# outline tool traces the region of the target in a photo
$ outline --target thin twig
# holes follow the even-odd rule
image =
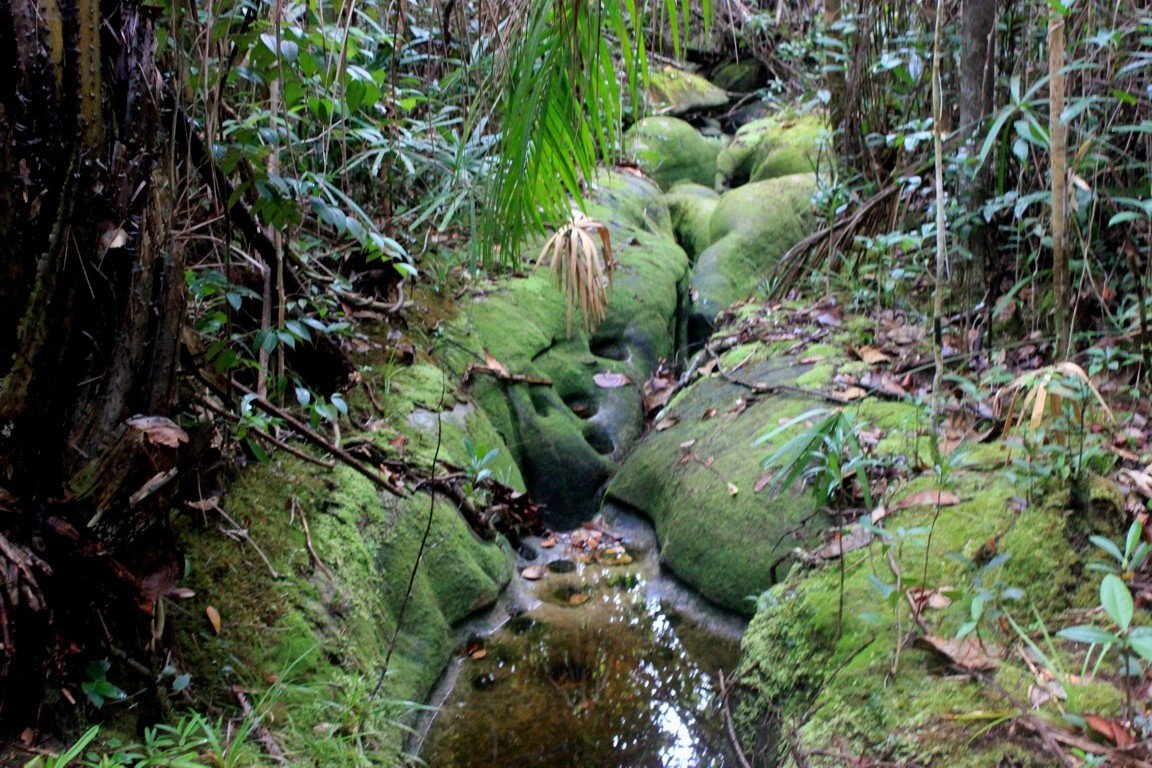
[[[729,738],[737,758],[743,768],[752,768],[740,744],[736,733],[730,708],[728,702],[728,694],[731,689],[727,685],[723,671],[718,671],[718,680],[721,696],[721,706]]]
[[[335,575],[323,561],[319,556],[314,547],[310,532],[309,524],[302,508],[299,507],[297,499],[294,494],[291,498],[292,514],[299,515],[306,540],[306,546],[317,567],[324,572],[333,584],[337,583]]]

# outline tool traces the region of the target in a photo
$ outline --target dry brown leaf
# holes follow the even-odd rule
[[[552,548],[556,546],[558,542],[556,535],[551,535],[541,540],[540,545],[543,548]]]
[[[931,490],[924,490],[902,499],[895,504],[893,508],[897,510],[906,509],[915,506],[950,506],[958,504],[962,501],[956,494],[949,491]]]
[[[497,360],[486,350],[484,350],[484,355],[486,366],[492,370],[497,376],[508,378],[510,374],[506,367]]]
[[[679,423],[678,417],[673,416],[669,416],[657,422],[654,427],[655,431],[659,432],[667,430]]]
[[[702,420],[708,420],[715,417],[718,413],[718,409],[714,407],[711,407],[706,410],[702,416]]]
[[[1004,652],[1000,646],[990,643],[983,644],[972,638],[949,638],[933,635],[926,635],[917,638],[914,645],[922,649],[932,651],[944,657],[955,666],[970,671],[991,671],[999,667]]]
[[[1123,748],[1133,745],[1136,740],[1133,734],[1118,720],[1104,718],[1098,715],[1088,714],[1083,716],[1085,721],[1091,729],[1118,747]]]
[[[568,601],[570,605],[578,606],[588,601],[589,595],[583,592],[577,592],[569,597]]]
[[[920,615],[925,609],[942,610],[948,607],[952,601],[943,593],[953,588],[949,586],[931,589],[921,587],[915,587],[907,590],[906,597],[914,615]]]
[[[141,416],[137,415],[127,420],[128,425],[144,433],[147,440],[152,443],[177,449],[181,443],[187,443],[189,439],[187,433],[170,419],[160,416]]]
[[[546,569],[542,566],[537,565],[533,565],[525,568],[521,571],[521,575],[524,579],[532,581],[538,580],[544,577],[546,573]]]
[[[837,559],[843,555],[865,547],[873,540],[874,534],[870,531],[864,529],[857,525],[853,525],[841,530],[834,540],[817,551],[814,555],[825,560]]]
[[[757,481],[754,487],[754,493],[759,493],[772,482],[773,477],[772,473],[763,473]]]
[[[633,382],[629,377],[623,374],[608,372],[602,372],[593,376],[593,381],[598,387],[607,389],[618,388],[625,386]]]
[[[679,446],[681,450],[686,451],[691,450],[696,443],[696,439],[691,439],[681,443]]]
[[[850,402],[867,396],[867,391],[860,387],[856,386],[851,386],[844,390],[831,394],[835,399],[844,402]]]
[[[216,635],[219,635],[222,630],[222,625],[221,616],[218,610],[213,605],[208,605],[205,610],[206,616]]]
[[[485,648],[481,647],[469,653],[469,657],[473,660],[478,660],[482,659],[486,657],[488,652]]]
[[[869,365],[875,365],[890,362],[892,358],[887,354],[878,348],[871,346],[862,346],[852,350],[858,358]]]

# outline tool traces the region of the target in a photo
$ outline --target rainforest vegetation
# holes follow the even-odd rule
[[[544,698],[502,712],[513,731],[544,722],[563,759],[585,766],[1142,766],[1152,764],[1152,407],[1152,12],[1139,0],[371,0],[9,0],[0,5],[0,265],[0,764],[19,766],[520,766],[513,756],[472,763],[470,732],[428,745],[431,696],[446,669],[486,697],[512,664],[493,627],[527,635],[549,623],[575,643],[542,674],[564,717],[543,718]],[[723,743],[707,758],[632,753],[590,723],[651,658],[587,634],[593,606],[623,592],[671,609],[643,592],[657,568],[737,632],[735,657],[658,675],[718,724],[688,740]],[[629,522],[652,527],[651,558]],[[603,580],[573,582],[562,561]],[[564,610],[546,619],[530,609],[550,601]],[[466,718],[501,717],[482,703]]]

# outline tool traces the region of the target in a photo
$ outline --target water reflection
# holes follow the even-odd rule
[[[460,681],[471,680],[471,685],[457,684],[431,727],[421,757],[432,768],[730,768],[738,764],[729,757],[717,709],[716,671],[734,667],[738,652],[736,640],[708,633],[648,595],[642,566],[582,565],[571,572],[551,572],[533,588],[541,603],[487,639],[483,651],[465,659]]]

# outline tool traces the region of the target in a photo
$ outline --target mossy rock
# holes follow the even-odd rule
[[[650,72],[648,93],[650,107],[654,113],[676,116],[722,107],[728,103],[729,98],[726,92],[702,77],[670,65],[666,65]]]
[[[917,506],[889,513],[882,526],[895,537],[886,551],[879,540],[846,556],[813,570],[796,565],[786,580],[766,593],[743,641],[740,679],[747,693],[736,715],[748,740],[774,738],[758,729],[771,712],[792,735],[791,746],[799,753],[832,748],[844,755],[879,756],[898,764],[991,768],[1002,765],[1049,766],[1054,760],[1037,743],[1012,732],[1012,717],[999,721],[980,713],[1014,712],[1018,701],[1027,701],[1035,677],[1013,653],[994,671],[995,685],[953,673],[943,655],[895,640],[912,632],[952,638],[971,615],[971,604],[981,584],[995,592],[1010,586],[1024,589],[1025,599],[1003,603],[1020,624],[1032,628],[1038,616],[1052,633],[1065,623],[1063,611],[1092,605],[1094,581],[1082,578],[1066,515],[1058,505],[1034,506],[1016,512],[1011,501],[1020,491],[1002,469],[1009,451],[1001,444],[979,446],[979,461],[955,471],[951,486],[962,502],[946,507]],[[908,604],[897,590],[894,602],[886,601],[876,585],[894,583],[889,554],[908,583],[924,581],[930,588],[948,587],[954,599],[945,609],[924,611],[925,628],[917,629],[908,617]],[[892,458],[897,440],[917,444],[909,429],[916,416],[913,406],[895,403],[863,406],[862,416],[891,434],[877,451]],[[1074,699],[1081,712],[1114,716],[1124,698],[1116,688],[1099,681],[1076,688]],[[985,642],[1012,646],[1019,638],[998,621],[987,620],[979,632]],[[935,488],[927,474],[905,486],[888,506],[893,511],[902,499]],[[1011,554],[1006,563],[986,569],[995,554]],[[1044,709],[1058,719],[1054,704]]]
[[[187,583],[197,595],[180,606],[176,630],[181,652],[180,667],[192,675],[193,693],[204,698],[233,684],[258,692],[278,681],[269,698],[275,738],[292,757],[293,766],[362,766],[368,749],[377,765],[400,766],[404,734],[397,724],[409,714],[404,701],[423,701],[448,661],[453,647],[452,626],[477,610],[493,603],[512,574],[512,555],[506,544],[479,540],[450,501],[421,494],[402,499],[378,490],[369,480],[345,466],[329,472],[291,458],[277,458],[271,464],[246,470],[230,489],[224,507],[269,558],[266,565],[251,545],[227,538],[213,526],[181,525],[180,538],[190,568]],[[406,606],[404,597],[430,515],[432,528]],[[379,698],[370,698],[394,637],[395,647]],[[202,617],[209,604],[219,611],[223,627],[217,635]],[[359,746],[353,732],[371,735]],[[357,731],[361,714],[366,718],[364,731]]]
[[[710,187],[692,183],[679,183],[666,193],[664,198],[668,207],[674,232],[678,241],[693,260],[711,244],[711,217],[719,202],[720,196]]]
[[[667,417],[677,421],[672,427],[651,433],[633,450],[609,485],[606,497],[651,518],[659,538],[661,563],[711,601],[727,609],[750,615],[756,606],[752,600],[774,582],[773,573],[785,574],[790,549],[825,526],[826,520],[807,495],[772,493],[770,488],[755,489],[764,472],[760,463],[770,451],[752,447],[755,440],[775,426],[779,418],[800,413],[814,404],[807,398],[790,395],[771,396],[747,404],[748,390],[714,376],[697,381],[666,408]],[[813,367],[770,359],[745,368],[741,374],[765,384],[793,384]]]
[[[689,340],[698,344],[710,334],[715,317],[733,303],[749,296],[785,252],[808,233],[813,221],[811,199],[816,187],[815,175],[802,173],[745,185],[723,194],[710,219],[710,245],[699,256],[694,266],[690,282],[693,302],[689,323]]]
[[[716,175],[716,160],[722,146],[720,141],[704,137],[693,126],[675,117],[657,116],[642,119],[629,128],[624,136],[623,149],[625,155],[634,159],[641,169],[663,189],[668,189],[678,181],[688,181],[709,186],[714,183]]]
[[[742,126],[727,146],[722,149],[717,158],[717,186],[721,188],[734,188],[749,182],[761,181],[781,176],[814,171],[816,164],[821,138],[827,128],[818,116],[807,115],[795,118],[776,116],[754,121]]]
[[[513,373],[550,381],[548,385],[505,382],[479,376],[471,385],[474,396],[508,446],[534,496],[548,507],[549,523],[566,528],[594,514],[598,505],[595,492],[615,470],[616,462],[639,436],[643,419],[639,389],[660,360],[671,356],[685,334],[680,324],[689,261],[673,236],[668,210],[653,182],[632,174],[605,174],[593,191],[586,213],[608,225],[618,265],[608,296],[607,320],[590,334],[576,317],[570,337],[567,330],[565,299],[546,273],[505,280],[467,305],[449,332],[454,343],[444,349],[447,359],[459,374],[486,351]],[[629,377],[624,387],[602,387],[593,378],[606,372]]]
[[[740,61],[729,62],[722,65],[713,72],[712,79],[716,86],[726,91],[738,93],[747,93],[757,90],[765,85],[766,70],[761,62],[753,58],[746,58]]]

